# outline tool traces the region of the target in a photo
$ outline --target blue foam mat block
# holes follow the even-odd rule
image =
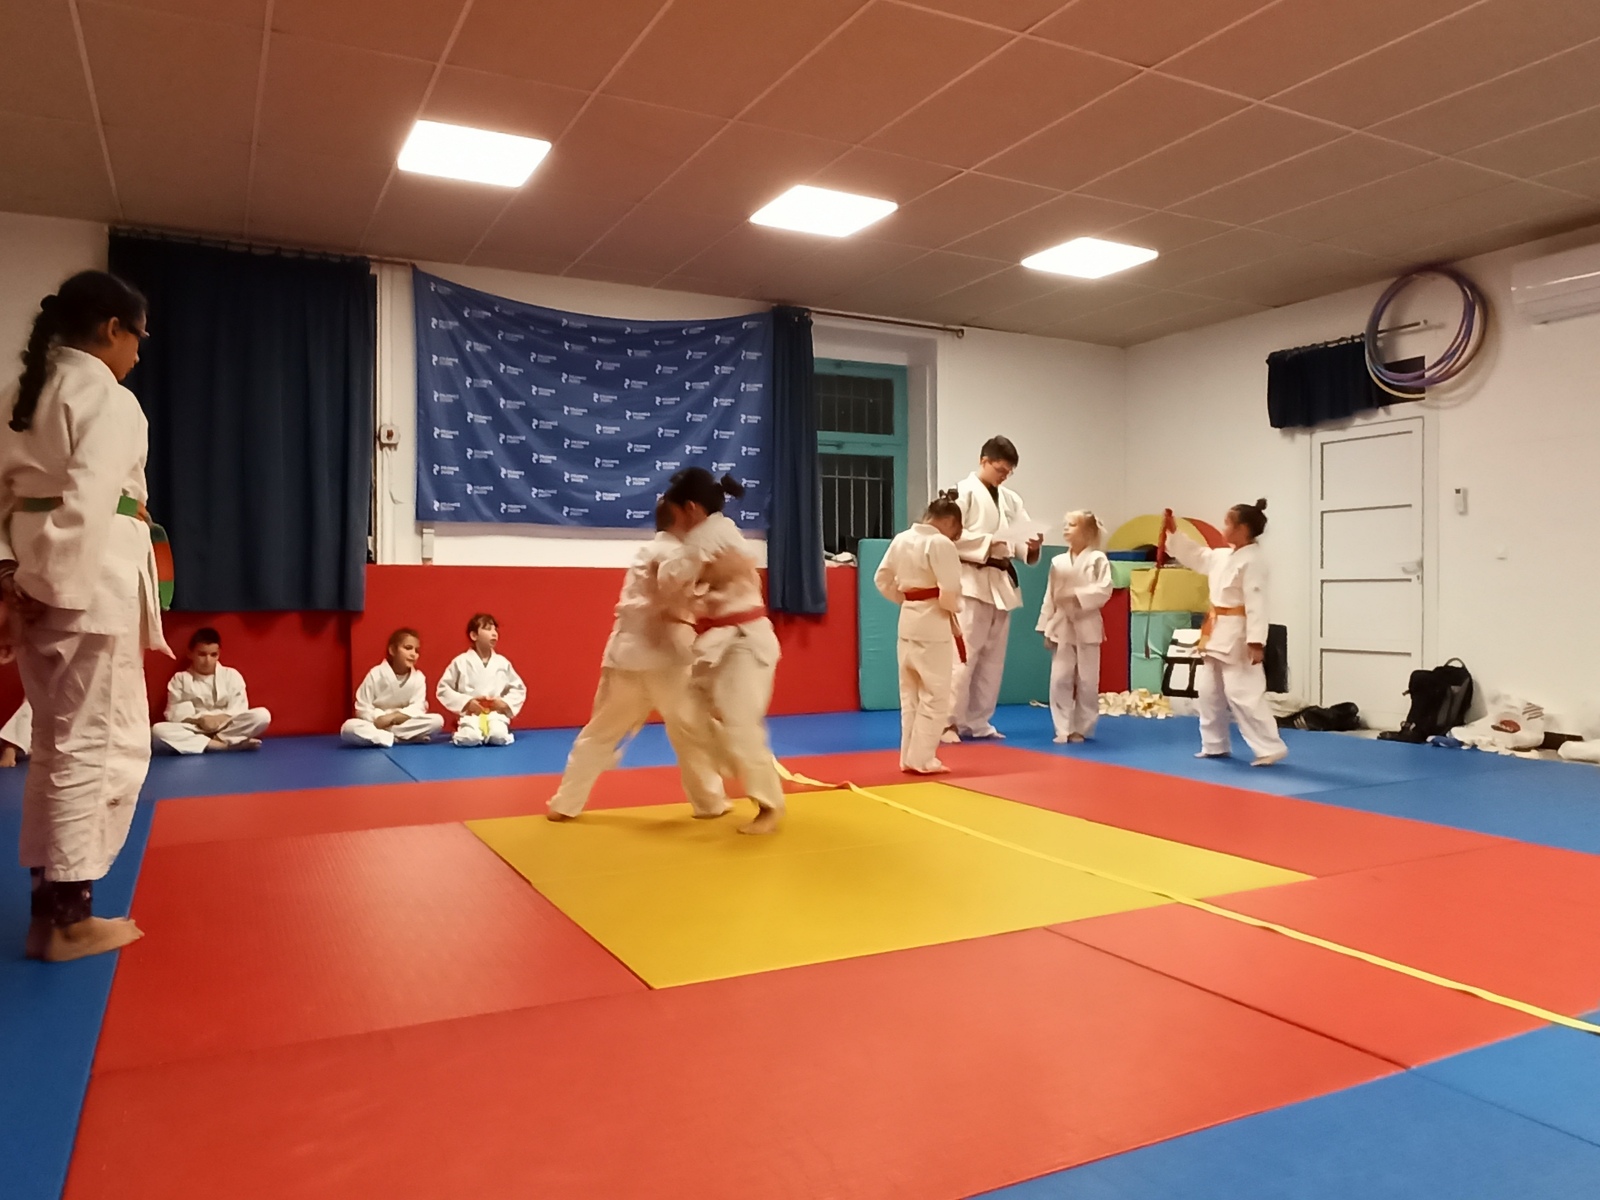
[[[986,1194],[998,1200],[1345,1200],[1415,1200],[1419,1197],[1484,1200],[1537,1197],[1541,1200],[1588,1200],[1600,1194],[1600,1148],[1410,1072],[1259,1114]]]
[[[382,752],[344,748],[336,737],[267,738],[260,752],[219,752],[185,756],[163,754],[153,757],[144,794],[156,799],[220,794],[408,782],[412,778]]]
[[[42,964],[21,956],[28,921],[29,873],[16,864],[14,851],[7,851],[7,862],[0,869],[0,1165],[0,1192],[10,1200],[56,1200],[63,1188],[90,1070],[118,956],[103,955],[68,964]],[[149,830],[154,805],[147,794],[142,797],[125,848],[107,877],[96,884],[94,908],[99,916],[127,915]],[[0,846],[15,847],[20,825],[21,771],[9,772],[0,797]]]

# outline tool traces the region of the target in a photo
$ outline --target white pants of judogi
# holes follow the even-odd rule
[[[1257,758],[1284,754],[1288,752],[1266,700],[1266,680],[1263,666],[1207,654],[1199,671],[1197,685],[1202,752],[1209,755],[1223,755],[1230,752],[1230,712],[1247,744]]]
[[[484,745],[502,746],[511,744],[514,740],[509,723],[509,717],[499,711],[472,715],[461,715],[452,740],[453,744],[464,747],[474,747]]]
[[[580,815],[599,776],[619,762],[621,744],[643,727],[653,711],[659,713],[679,764],[684,793],[696,815],[715,817],[731,807],[723,791],[706,721],[697,720],[687,664],[648,671],[603,667],[590,718],[575,740],[560,784],[548,807],[553,812],[570,816]]]
[[[0,742],[8,743],[17,749],[19,757],[25,757],[31,753],[32,730],[33,724],[31,705],[25,699],[23,703],[0,730]]]
[[[341,741],[346,745],[360,747],[391,747],[398,742],[424,742],[444,728],[444,718],[437,713],[428,713],[421,716],[409,717],[402,722],[380,730],[373,722],[357,718],[347,720],[340,729]]]
[[[996,732],[991,722],[997,706],[1003,677],[1010,619],[1010,612],[968,596],[964,600],[959,622],[967,653],[967,661],[955,668],[953,723],[961,734],[980,737],[991,736]]]
[[[732,642],[716,663],[696,663],[690,678],[698,731],[711,747],[713,758],[742,781],[747,795],[763,809],[784,810],[784,796],[767,735],[765,719],[773,691],[776,662],[763,663],[743,640]]]
[[[1086,738],[1094,735],[1099,713],[1099,680],[1101,647],[1099,643],[1058,642],[1052,660],[1049,690],[1051,712],[1056,736],[1062,739],[1076,733]]]
[[[13,626],[18,665],[34,714],[31,760],[24,788],[19,855],[23,867],[41,868],[47,881],[91,881],[104,877],[124,844],[152,753],[141,634],[103,635],[68,632],[17,622]]]
[[[253,708],[234,716],[215,734],[207,734],[190,725],[180,722],[157,722],[150,731],[159,750],[184,755],[200,754],[206,750],[212,737],[229,746],[251,739],[263,737],[270,725],[271,715],[266,708]]]
[[[926,641],[899,638],[898,653],[902,735],[900,765],[903,770],[930,771],[936,767],[940,737],[949,722],[952,699],[955,652],[953,637],[947,635],[936,640]]]

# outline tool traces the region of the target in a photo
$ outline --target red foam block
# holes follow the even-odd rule
[[[653,992],[606,998],[99,1075],[88,1096],[66,1193],[69,1200],[140,1200],[182,1193],[253,1200],[292,1196],[543,1197],[660,1200],[702,1197],[958,1198],[1372,1079],[1391,1069],[1370,1056],[1039,929],[1021,933]]]
[[[149,935],[119,961],[95,1067],[105,1072],[226,1052],[274,1046],[642,989],[638,979],[539,895],[460,824],[293,838],[265,839],[153,848],[144,861],[132,913]]]

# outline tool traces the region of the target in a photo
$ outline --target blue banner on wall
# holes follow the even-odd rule
[[[530,306],[414,271],[418,397],[417,518],[423,522],[502,522],[653,530],[655,502],[675,470],[696,465],[741,480],[748,492],[727,510],[743,528],[766,529],[770,486],[772,320],[769,313],[691,322],[621,321]]]

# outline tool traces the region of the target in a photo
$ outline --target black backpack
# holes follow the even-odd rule
[[[1411,673],[1407,694],[1411,697],[1410,710],[1400,730],[1380,733],[1382,739],[1421,743],[1434,736],[1448,734],[1452,728],[1463,724],[1473,698],[1473,682],[1469,671],[1459,658],[1452,658],[1443,665],[1429,670],[1416,670]]]
[[[1362,728],[1358,706],[1352,702],[1341,702],[1328,707],[1310,706],[1290,716],[1277,718],[1277,724],[1282,727],[1313,731],[1350,731]]]

